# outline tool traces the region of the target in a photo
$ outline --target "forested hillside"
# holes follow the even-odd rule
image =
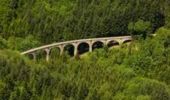
[[[0,0],[0,100],[170,100],[170,0]],[[25,56],[19,54],[24,51],[38,46],[55,42],[94,37],[101,37],[120,36],[124,35],[130,35],[133,37],[133,41],[129,44],[123,44],[119,47],[110,49],[106,46],[101,49],[95,49],[92,53],[88,53],[82,57],[70,57],[66,51],[63,55],[59,55],[57,51],[52,52],[52,56],[48,63],[42,57],[34,61]],[[156,36],[152,36],[149,34],[156,34]]]
[[[112,36],[119,35],[129,35],[131,32],[131,30],[128,30],[128,23],[135,23],[141,20],[148,22],[150,25],[148,30],[143,30],[149,33],[153,32],[157,29],[162,26],[167,25],[170,20],[169,15],[170,17],[170,1],[168,0],[109,0],[0,0],[0,31],[1,35],[5,38],[9,38],[11,36],[23,37],[27,36],[31,34],[39,40],[44,43],[50,43],[56,41],[63,41],[72,39],[92,37]]]

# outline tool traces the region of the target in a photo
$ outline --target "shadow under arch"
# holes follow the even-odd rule
[[[107,46],[110,48],[110,47],[119,46],[119,42],[115,41],[116,40],[112,40],[108,42]]]
[[[46,60],[46,56],[47,54],[45,50],[43,49],[36,52],[36,61],[45,60]]]
[[[36,59],[33,57],[36,56],[36,52],[35,54],[31,53],[27,54],[26,53],[26,57],[31,60],[32,60]]]
[[[123,44],[129,43],[133,40],[126,40],[122,42],[124,43]]]
[[[78,54],[83,54],[89,51],[89,44],[85,42],[83,42],[79,44],[78,47]]]
[[[103,48],[104,47],[104,43],[100,41],[97,41],[93,43],[92,46],[92,50],[99,49],[99,48]]]
[[[74,52],[75,48],[73,44],[68,44],[64,46],[64,52],[65,52],[72,57],[73,55],[74,57]]]

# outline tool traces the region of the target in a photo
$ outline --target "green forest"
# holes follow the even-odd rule
[[[170,100],[170,0],[0,0],[0,100]],[[129,44],[123,44],[116,48],[109,49],[106,45],[102,48],[96,49],[92,52],[86,53],[85,56],[79,57],[71,57],[67,51],[63,55],[59,55],[57,51],[52,52],[51,58],[48,63],[44,58],[39,58],[35,61],[26,56],[20,54],[22,52],[40,46],[57,42],[61,42],[70,40],[106,37],[113,37],[116,36],[133,36],[133,41]]]

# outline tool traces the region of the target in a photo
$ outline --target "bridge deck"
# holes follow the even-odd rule
[[[80,43],[90,41],[98,41],[107,40],[122,39],[127,38],[128,39],[132,37],[130,36],[120,36],[116,37],[111,37],[97,38],[83,39],[78,40],[74,40],[63,42],[51,43],[53,44],[46,45],[31,49],[27,51],[21,53],[23,56],[25,54],[34,52],[42,49],[51,48],[56,46],[56,47],[60,45],[70,44],[79,42]]]

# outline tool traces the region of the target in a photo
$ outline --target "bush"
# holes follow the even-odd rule
[[[7,41],[0,36],[0,49],[4,49],[7,48]]]
[[[147,21],[139,20],[138,21],[134,23],[134,22],[129,23],[128,27],[129,31],[133,34],[131,35],[142,35],[145,39],[147,34],[148,35],[150,32],[151,34],[151,23]]]
[[[36,47],[40,45],[40,44],[41,43],[32,36],[30,35],[25,38],[14,37],[10,37],[8,40],[8,47],[13,50],[23,51]]]
[[[123,98],[127,100],[139,100],[137,99],[142,100],[140,99],[149,100],[169,100],[170,98],[170,92],[167,85],[161,82],[155,80],[144,78],[136,77],[138,78],[135,78],[126,84],[126,87],[121,95],[123,95]],[[119,98],[117,97],[121,94],[119,94],[114,98]]]

